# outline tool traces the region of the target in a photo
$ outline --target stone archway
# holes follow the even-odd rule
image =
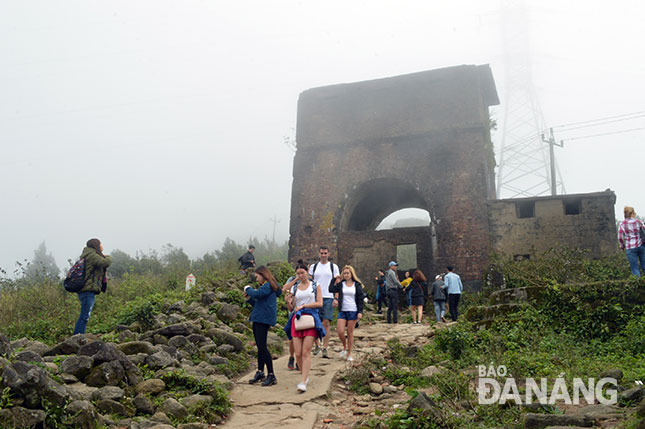
[[[412,184],[398,179],[380,178],[368,181],[356,187],[345,203],[340,218],[337,243],[338,259],[355,267],[358,273],[365,278],[373,278],[379,269],[386,269],[389,261],[399,259],[398,252],[399,246],[414,245],[416,252],[414,266],[401,266],[401,269],[418,268],[428,275],[434,271],[433,244],[433,226],[421,227],[401,228],[377,231],[376,227],[387,215],[404,208],[418,208],[427,210],[431,208],[423,196]],[[368,288],[373,285],[368,281]]]
[[[315,259],[320,245],[329,245],[333,258],[340,264],[353,263],[367,279],[373,278],[374,271],[397,255],[395,249],[398,244],[417,243],[419,267],[431,274],[434,268],[453,264],[465,283],[477,287],[490,252],[487,199],[494,198],[494,159],[490,137],[488,106],[499,103],[489,66],[459,66],[384,79],[311,89],[301,93],[298,105],[297,152],[294,158],[289,259]],[[436,233],[435,243],[431,227],[397,229],[386,231],[375,231],[378,222],[393,211],[407,207],[422,208],[431,213]]]

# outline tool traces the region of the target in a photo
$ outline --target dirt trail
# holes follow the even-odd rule
[[[252,377],[254,370],[238,380],[231,396],[234,406],[233,413],[223,427],[228,428],[313,428],[324,427],[329,429],[350,427],[362,415],[374,411],[374,407],[367,401],[357,401],[353,394],[337,383],[334,386],[334,378],[339,371],[349,365],[359,365],[361,358],[368,353],[384,353],[387,340],[395,337],[406,343],[424,343],[428,341],[428,335],[431,329],[429,325],[396,324],[392,325],[377,323],[369,325],[363,325],[355,331],[356,347],[354,354],[355,362],[349,363],[339,357],[342,347],[334,330],[330,339],[330,359],[322,359],[322,353],[312,357],[312,368],[307,392],[301,393],[297,391],[296,386],[300,380],[300,372],[287,369],[288,356],[284,356],[274,361],[274,368],[278,382],[277,385],[266,387],[248,384],[248,380]],[[395,403],[397,396],[405,397],[405,393],[400,391],[400,395],[388,395]]]

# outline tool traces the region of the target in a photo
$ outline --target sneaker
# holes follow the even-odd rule
[[[318,354],[321,350],[321,347],[317,345],[316,345],[313,350],[312,353],[314,356]]]
[[[309,379],[308,377],[304,383],[302,382],[297,385],[297,390],[301,392],[306,392],[307,388],[307,384],[308,384]]]
[[[252,379],[249,380],[249,384],[254,384],[259,381],[263,380],[265,377],[264,373],[259,371],[257,371],[255,375]]]
[[[447,323],[447,322],[444,316],[442,314],[441,319],[441,320],[443,323]]]
[[[343,358],[347,356],[347,352],[346,350],[342,350],[344,351],[340,352],[340,357]]]
[[[348,363],[349,362],[353,362],[354,360],[354,359],[350,354],[347,358]]]
[[[322,357],[328,359],[329,359],[328,352],[329,351],[325,348],[326,349],[322,349]]]
[[[262,382],[262,386],[269,386],[277,384],[277,380],[274,374],[268,374],[264,381]]]
[[[295,368],[294,364],[295,360],[294,356],[290,356],[288,362],[288,369],[292,370],[296,369]]]

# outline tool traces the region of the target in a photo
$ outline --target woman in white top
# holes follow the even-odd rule
[[[322,295],[319,287],[309,279],[308,268],[305,264],[297,265],[296,274],[296,278],[284,286],[290,290],[295,286],[295,293],[287,298],[287,302],[289,306],[289,310],[294,312],[291,324],[291,334],[294,346],[297,365],[302,374],[302,381],[297,385],[297,389],[302,392],[307,391],[308,376],[311,365],[311,352],[314,339],[318,337],[318,330],[313,328],[297,331],[293,319],[298,311],[306,309],[317,309],[322,307]]]
[[[334,285],[330,287],[330,291],[338,294],[339,311],[337,319],[337,330],[339,338],[343,346],[343,350],[340,354],[340,358],[345,358],[350,362],[354,360],[351,354],[353,349],[354,339],[353,335],[356,324],[362,317],[364,295],[361,284],[352,266],[346,265],[341,272],[342,282],[339,277]],[[347,328],[347,336],[345,333],[345,328]]]

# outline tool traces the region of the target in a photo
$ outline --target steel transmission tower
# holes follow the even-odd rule
[[[549,146],[543,142],[541,135],[546,129],[545,122],[533,87],[530,56],[529,17],[524,0],[502,0],[502,17],[505,82],[505,96],[501,103],[504,107],[501,128],[501,145],[498,156],[499,162],[497,181],[497,198],[509,198],[547,195],[551,194],[551,182]],[[556,186],[560,193],[564,193],[564,187],[556,164]]]

